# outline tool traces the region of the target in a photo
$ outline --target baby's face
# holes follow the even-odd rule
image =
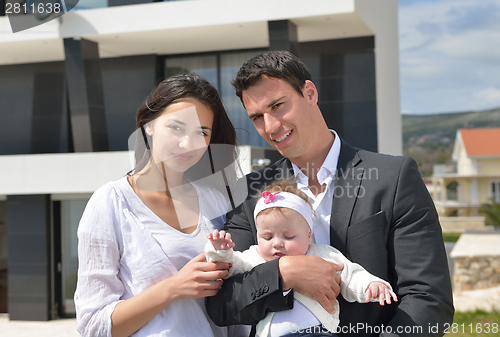
[[[256,217],[257,237],[259,250],[262,257],[268,261],[287,255],[305,255],[312,241],[311,231],[305,219],[297,212],[291,209],[285,208],[279,210],[274,209],[269,213],[261,213]]]

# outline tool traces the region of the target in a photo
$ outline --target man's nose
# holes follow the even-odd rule
[[[267,114],[264,114],[265,129],[266,133],[271,134],[275,132],[279,129],[281,124],[279,120],[271,114],[265,113]]]

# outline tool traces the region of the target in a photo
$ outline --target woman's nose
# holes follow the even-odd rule
[[[191,137],[187,136],[189,135],[185,135],[180,139],[179,146],[180,147],[185,149],[189,149],[192,144],[191,144],[192,142]]]

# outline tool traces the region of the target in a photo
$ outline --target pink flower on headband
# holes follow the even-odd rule
[[[265,204],[269,204],[271,202],[275,199],[276,195],[280,193],[280,191],[275,192],[273,193],[268,191],[264,191],[262,194],[263,199],[264,197],[264,202]]]

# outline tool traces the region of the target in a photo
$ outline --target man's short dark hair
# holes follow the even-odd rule
[[[311,80],[311,74],[305,65],[298,57],[287,51],[268,51],[252,58],[242,65],[235,78],[232,82],[232,84],[236,91],[236,94],[243,103],[242,92],[257,83],[263,75],[273,78],[282,79],[288,83],[303,97],[302,89],[306,80]]]

